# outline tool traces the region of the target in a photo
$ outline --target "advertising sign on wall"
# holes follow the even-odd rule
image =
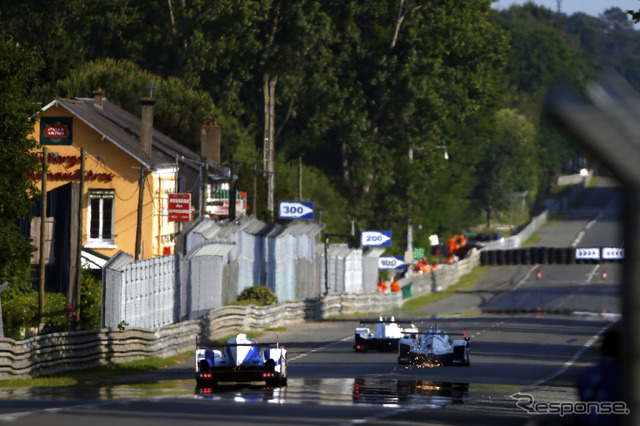
[[[191,221],[191,193],[169,193],[168,196],[168,221]]]
[[[212,194],[212,197],[207,200],[206,212],[211,215],[222,216],[229,216],[229,190],[219,190]],[[246,212],[246,193],[244,192],[236,191],[236,215]]]
[[[40,145],[72,145],[73,137],[73,117],[45,117],[40,118]]]

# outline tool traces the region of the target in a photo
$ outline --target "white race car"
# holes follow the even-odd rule
[[[195,377],[198,387],[215,387],[221,382],[245,383],[258,382],[263,382],[268,386],[281,386],[286,385],[287,377],[287,368],[286,349],[277,343],[276,347],[262,350],[255,340],[247,337],[245,333],[240,333],[223,345],[221,349],[197,348],[195,356]]]
[[[368,321],[364,320],[360,322],[360,326],[355,329],[355,337],[354,350],[358,352],[365,352],[369,350],[393,351],[397,350],[399,340],[406,335],[414,335],[420,330],[408,321],[396,321],[393,316],[389,319],[383,319],[381,316],[378,321]],[[369,323],[374,325],[373,331],[364,325]],[[405,328],[400,327],[400,324],[409,324],[409,327]]]
[[[436,326],[428,331],[418,332],[415,336],[410,336],[400,339],[398,347],[398,363],[402,365],[410,364],[435,366],[436,365],[451,365],[470,366],[470,339],[466,336],[466,332],[462,333],[462,339],[458,340],[452,340],[450,334],[440,329]]]

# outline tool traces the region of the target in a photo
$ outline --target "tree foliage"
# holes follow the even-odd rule
[[[276,199],[297,198],[297,160],[303,159],[303,198],[323,206],[322,219],[329,231],[345,232],[353,219],[358,229],[391,229],[394,235],[392,251],[401,252],[409,220],[417,226],[416,242],[422,244],[431,233],[450,234],[476,223],[488,206],[504,206],[505,192],[529,190],[531,195],[544,194],[563,161],[577,155],[577,150],[543,121],[542,106],[547,88],[562,81],[581,88],[605,67],[613,67],[638,88],[638,36],[625,13],[614,7],[598,18],[579,14],[569,16],[529,3],[498,12],[490,10],[491,0],[468,1],[462,8],[459,1],[389,0],[366,2],[354,0],[194,0],[92,1],[88,0],[4,2],[0,22],[21,46],[31,46],[45,59],[30,96],[33,101],[48,102],[55,96],[87,97],[100,86],[109,100],[136,114],[140,97],[148,95],[150,82],[155,82],[157,128],[197,152],[201,117],[215,115],[222,128],[222,161],[235,161],[239,190],[249,192],[249,210],[260,218],[266,218],[265,177],[261,170],[265,120],[265,84],[275,86]],[[251,193],[255,178],[258,183],[258,193]],[[450,160],[443,158],[445,146]]]
[[[515,193],[524,193],[535,192],[538,186],[536,179],[536,147],[534,143],[536,138],[535,127],[523,116],[513,109],[502,109],[496,113],[494,123],[494,139],[479,145],[478,153],[477,178],[476,195],[486,212],[487,226],[491,228],[494,211],[507,210],[510,197]]]
[[[0,284],[8,280],[9,286],[2,296],[6,301],[19,292],[30,288],[30,261],[32,250],[29,239],[23,235],[15,222],[17,218],[27,217],[32,202],[30,198],[38,193],[37,189],[27,177],[27,172],[37,170],[38,166],[37,156],[29,151],[36,147],[36,141],[29,136],[33,132],[34,120],[38,107],[29,101],[28,91],[41,64],[40,60],[33,50],[22,48],[6,33],[0,28],[0,94],[0,170],[0,254]]]

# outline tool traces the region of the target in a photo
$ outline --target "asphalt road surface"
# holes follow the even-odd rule
[[[267,332],[256,339],[263,345],[278,342],[288,348],[289,376],[287,387],[269,388],[261,386],[222,386],[218,389],[196,389],[191,361],[166,369],[117,379],[100,388],[80,389],[76,388],[0,389],[0,423],[27,425],[194,425],[198,424],[231,425],[267,424],[292,425],[429,424],[522,425],[535,420],[541,424],[568,419],[531,413],[517,405],[520,395],[527,394],[537,402],[574,402],[578,400],[575,385],[581,370],[597,360],[599,336],[619,320],[620,304],[621,264],[581,264],[575,265],[494,266],[474,288],[426,306],[410,315],[417,326],[424,330],[436,324],[450,333],[465,330],[471,340],[471,365],[467,367],[430,367],[397,365],[397,353],[377,352],[356,353],[353,349],[353,332],[359,321],[352,319],[296,324],[281,332]],[[590,191],[578,209],[568,211],[540,230],[537,245],[565,247],[572,244],[578,247],[622,246],[625,239],[618,220],[620,202],[618,190],[604,181],[600,187]],[[408,314],[396,313],[397,319],[407,319]]]

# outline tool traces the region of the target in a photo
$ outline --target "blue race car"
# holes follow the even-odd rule
[[[222,382],[244,383],[263,382],[268,386],[285,386],[287,379],[287,370],[286,349],[277,343],[276,347],[262,350],[255,340],[247,337],[245,333],[238,333],[235,337],[229,340],[220,349],[198,348],[195,355],[195,377],[198,387],[213,387]]]
[[[458,340],[453,340],[450,334],[441,329],[436,326],[427,331],[419,332],[414,335],[405,337],[400,340],[398,346],[398,363],[402,365],[412,364],[417,365],[435,366],[440,365],[449,365],[470,366],[470,339],[466,336],[466,332],[462,333],[462,339]]]
[[[389,319],[384,319],[381,317],[376,321],[370,321],[364,320],[360,321],[360,326],[355,329],[354,334],[354,350],[357,352],[365,352],[369,350],[392,351],[396,351],[398,347],[398,343],[401,338],[410,335],[415,335],[419,330],[409,321],[397,321],[393,316]],[[367,324],[375,324],[373,331],[369,328],[364,326]],[[399,324],[408,324],[408,327],[402,328]]]

